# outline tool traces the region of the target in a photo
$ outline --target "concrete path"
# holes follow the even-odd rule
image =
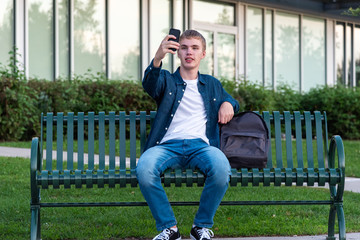
[[[326,235],[320,235],[318,236],[297,236],[275,237],[251,237],[229,238],[215,238],[212,240],[326,240]],[[9,157],[15,157],[30,158],[30,149],[19,148],[7,147],[0,147],[0,156]],[[349,178],[347,177],[345,181],[346,182],[345,186],[345,190],[355,192],[360,194],[360,178]],[[346,240],[360,240],[360,233],[346,233]],[[67,158],[67,153],[63,151],[63,158],[65,162]],[[87,154],[84,154],[84,161],[86,165],[88,158]],[[99,157],[98,155],[95,155],[95,164],[98,163]],[[74,160],[77,161],[77,153],[74,153]],[[54,158],[56,158],[56,151],[52,152]],[[109,159],[107,155],[105,161],[108,164]],[[43,156],[46,156],[46,152],[44,149]],[[127,158],[127,165],[129,164]],[[183,239],[186,240],[191,240],[189,239]],[[338,234],[337,236],[338,240]]]
[[[0,156],[11,157],[17,157],[30,158],[30,149],[23,148],[5,147],[1,147],[0,145]],[[95,153],[94,158],[94,163],[95,165],[99,164],[99,155]],[[84,164],[88,164],[88,154],[84,152]],[[74,152],[73,155],[74,162],[77,162],[78,156],[77,152]],[[67,152],[63,151],[63,161],[67,161]],[[53,150],[55,151],[52,151],[52,155],[53,159],[56,159],[57,155],[57,151]],[[109,163],[109,156],[105,155],[105,164],[108,165]],[[127,157],[126,166],[130,168],[130,161]],[[115,162],[119,164],[119,158],[117,155],[115,158]],[[43,150],[43,157],[45,160],[46,154],[46,150]]]
[[[213,238],[213,240],[326,240],[326,235],[320,235],[318,236],[295,236],[277,237],[279,236],[273,237],[247,237],[241,238],[243,237],[237,238]],[[346,235],[346,239],[349,240],[360,240],[360,233],[347,233]],[[337,234],[337,239],[339,239],[338,235]],[[185,240],[191,240],[189,239],[182,239]]]

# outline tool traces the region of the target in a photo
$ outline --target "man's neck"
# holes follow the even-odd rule
[[[183,79],[192,80],[194,80],[198,78],[198,69],[190,69],[192,70],[185,69],[182,67],[180,67],[180,74]]]

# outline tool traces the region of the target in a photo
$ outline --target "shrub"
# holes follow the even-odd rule
[[[272,90],[267,89],[264,87],[257,84],[252,83],[246,80],[242,80],[237,87],[237,90],[233,93],[234,98],[238,100],[240,107],[240,111],[257,111],[268,110],[272,109],[273,103],[273,99]]]
[[[75,76],[73,80],[61,79],[50,81],[35,79],[27,80],[23,72],[18,68],[14,58],[10,57],[8,65],[0,65],[0,140],[29,140],[33,135],[40,136],[40,126],[39,121],[41,112],[72,112],[76,113],[93,111],[97,113],[101,111],[109,112],[146,110],[148,112],[157,108],[155,102],[143,89],[140,81],[107,80],[104,75],[99,73],[95,74],[89,73]],[[287,110],[312,111],[327,111],[329,135],[338,134],[347,139],[360,139],[360,92],[360,88],[346,88],[338,86],[332,87],[320,87],[313,89],[306,93],[301,94],[286,85],[278,85],[276,91],[264,87],[246,80],[236,81],[220,79],[226,91],[239,101],[241,111],[283,111]]]
[[[327,112],[329,134],[332,135],[336,134],[340,135],[344,138],[351,139],[360,139],[360,88],[347,88],[340,86],[333,87],[325,87],[313,89],[302,97],[301,105],[306,106],[308,110],[313,111],[318,110]]]
[[[7,65],[0,64],[0,136],[0,140],[19,140],[26,139],[29,134],[33,134],[38,127],[38,112],[35,106],[34,91],[26,85],[26,79],[23,71],[18,68],[16,60],[13,53],[9,52],[11,56]]]
[[[299,92],[294,90],[289,86],[284,84],[285,85],[281,85],[277,86],[277,90],[273,92],[273,105],[272,109],[275,110],[283,112],[283,111],[300,110],[306,110],[303,105],[302,107],[301,104],[301,100],[302,96]]]
[[[28,86],[36,91],[39,97],[38,98],[37,107],[43,112],[87,112],[92,111],[96,112],[103,111],[107,112],[114,111],[123,111],[156,110],[156,104],[143,89],[140,82],[115,80],[99,79],[93,81],[89,79],[83,79],[77,78],[71,81],[67,80],[47,81],[33,79],[28,82]]]

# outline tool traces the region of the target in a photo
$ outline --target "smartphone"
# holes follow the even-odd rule
[[[168,40],[171,41],[179,42],[180,32],[180,30],[172,28],[171,28],[169,32],[169,35],[173,35],[177,38],[175,39],[172,38]],[[170,48],[170,50],[175,51],[177,50],[174,48]]]

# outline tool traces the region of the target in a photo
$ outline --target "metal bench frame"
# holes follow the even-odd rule
[[[135,172],[137,156],[136,149],[136,138],[140,139],[140,151],[143,152],[147,134],[156,113],[134,112],[127,114],[123,112],[111,112],[107,115],[103,112],[96,114],[91,111],[87,114],[81,113],[75,114],[69,112],[66,116],[62,113],[49,113],[41,116],[41,138],[33,138],[31,149],[31,172],[30,176],[31,184],[31,239],[41,239],[40,209],[46,207],[88,207],[111,206],[147,206],[146,202],[68,202],[48,203],[40,201],[40,188],[46,189],[50,186],[56,190],[61,187],[92,188],[95,184],[100,188],[107,186],[111,188],[116,185],[137,187],[137,181]],[[337,215],[340,240],[346,239],[345,220],[343,206],[343,196],[345,180],[345,156],[343,143],[341,137],[336,135],[331,138],[329,146],[326,113],[316,112],[269,112],[265,111],[261,113],[269,129],[269,136],[275,144],[275,151],[274,158],[270,145],[267,167],[263,169],[232,169],[232,174],[230,180],[230,186],[259,186],[260,182],[264,186],[291,186],[295,184],[299,186],[309,186],[329,184],[330,192],[330,198],[325,200],[273,201],[223,201],[220,205],[330,205],[330,210],[328,224],[328,240],[335,240],[335,224]],[[199,171],[188,169],[184,171],[178,169],[166,171],[161,179],[165,187],[176,186],[204,186],[205,176]],[[97,166],[94,160],[94,136],[98,134],[99,144],[99,161]],[[126,166],[127,157],[125,151],[126,137],[128,131],[130,146],[130,166]],[[84,162],[84,135],[88,135],[88,163]],[[76,168],[74,168],[74,129],[77,134],[76,138],[78,143]],[[52,145],[56,130],[56,166],[53,166]],[[171,202],[172,206],[198,205],[198,202]],[[63,151],[63,143],[67,141],[67,154],[66,168],[64,168]],[[105,162],[105,140],[109,140],[109,161]],[[45,165],[43,168],[42,141],[46,141],[46,148]],[[296,160],[294,165],[292,141],[296,141]],[[115,153],[115,138],[119,139],[120,149],[119,153]],[[313,142],[314,138],[316,143],[317,157],[313,157]],[[283,159],[282,146],[285,142],[287,158]],[[306,145],[306,159],[303,155],[303,135]],[[42,137],[46,130],[46,140]],[[337,160],[338,166],[334,166]]]

